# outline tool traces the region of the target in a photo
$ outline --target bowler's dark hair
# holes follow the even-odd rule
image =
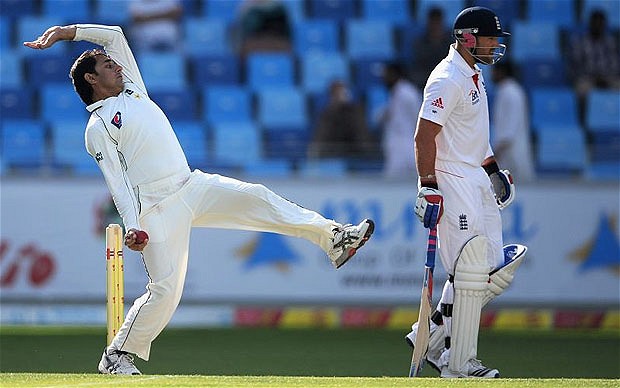
[[[93,89],[91,84],[86,81],[85,74],[89,73],[93,74],[97,74],[95,68],[97,55],[106,55],[105,52],[99,49],[92,49],[84,52],[76,59],[72,66],[69,74],[75,90],[85,104],[89,105],[93,103]]]

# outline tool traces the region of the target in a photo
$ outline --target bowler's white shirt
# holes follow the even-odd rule
[[[452,45],[446,58],[441,61],[431,73],[424,90],[424,94],[420,117],[440,125],[442,129],[436,138],[437,153],[435,158],[440,161],[465,163],[474,167],[480,167],[485,158],[492,155],[489,139],[489,117],[487,97],[482,72],[476,64],[473,70]],[[478,88],[472,78],[474,74],[478,74]]]
[[[85,140],[88,153],[95,158],[103,174],[126,229],[133,228],[140,229],[138,218],[140,213],[139,186],[166,178],[189,169],[185,156],[168,119],[158,106],[150,100],[136,62],[120,27],[82,24],[77,25],[75,40],[84,40],[103,46],[107,54],[123,68],[124,90],[117,96],[98,101],[86,107],[91,114],[85,133]]]

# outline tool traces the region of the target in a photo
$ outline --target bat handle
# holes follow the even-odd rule
[[[425,266],[434,270],[437,245],[437,232],[436,228],[432,228],[429,230],[427,250],[427,254]]]

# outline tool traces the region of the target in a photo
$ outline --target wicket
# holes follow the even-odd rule
[[[110,344],[120,328],[124,320],[124,276],[123,253],[123,234],[122,227],[117,224],[111,224],[106,227],[106,243],[107,283],[106,287],[107,303],[107,343]]]

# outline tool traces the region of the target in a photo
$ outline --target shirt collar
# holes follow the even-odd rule
[[[477,73],[481,73],[481,70],[476,63],[474,66],[473,70],[461,55],[456,49],[456,44],[451,44],[447,58],[451,62],[467,77],[470,78]]]
[[[91,113],[95,110],[99,108],[103,105],[104,100],[99,100],[87,106],[86,109]]]

